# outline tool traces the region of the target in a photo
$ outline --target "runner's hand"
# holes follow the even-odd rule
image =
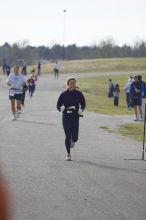
[[[83,115],[83,110],[81,109],[79,109],[78,112],[79,115]]]
[[[63,112],[64,112],[65,108],[65,106],[61,106],[60,111]]]

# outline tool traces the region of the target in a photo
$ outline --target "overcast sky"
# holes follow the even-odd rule
[[[66,45],[75,43],[78,45],[90,45],[96,42],[98,44],[102,39],[106,39],[109,37],[113,37],[116,43],[121,45],[125,43],[132,44],[138,39],[142,39],[146,40],[146,0],[10,0],[0,0],[0,27],[1,31],[0,38],[0,44],[7,42],[11,43],[26,40],[28,40],[31,45],[44,45],[49,46],[55,43],[63,44],[64,22],[64,14],[63,10],[66,9],[66,34],[65,43]]]

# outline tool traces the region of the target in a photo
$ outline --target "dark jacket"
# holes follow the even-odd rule
[[[81,107],[82,110],[84,110],[86,106],[86,104],[84,96],[80,91],[76,90],[72,91],[67,90],[63,92],[60,96],[57,103],[57,108],[59,112],[62,105],[63,106],[64,104],[65,108],[69,108],[69,107],[73,106],[77,107],[76,108],[77,113],[80,107]]]
[[[131,99],[136,98],[141,98],[142,94],[142,87],[140,82],[139,81],[137,82],[133,82],[131,85],[130,89],[130,93]]]

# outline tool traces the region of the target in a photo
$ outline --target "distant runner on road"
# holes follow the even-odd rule
[[[7,62],[5,58],[3,60],[3,65],[2,66],[3,70],[3,74],[6,75]]]
[[[70,161],[71,159],[71,155],[70,148],[73,148],[78,140],[79,130],[79,116],[82,115],[83,111],[85,110],[86,104],[84,96],[81,92],[76,89],[76,79],[73,77],[72,77],[67,80],[67,86],[68,86],[67,90],[62,93],[59,98],[57,104],[57,108],[59,111],[63,113],[63,119],[62,117],[63,126],[66,138],[65,139],[65,144],[67,152],[66,161]]]
[[[54,72],[55,78],[59,78],[60,69],[60,65],[57,60],[56,63],[54,65]]]
[[[39,61],[37,65],[37,73],[39,77],[41,74],[41,62]]]
[[[18,118],[21,113],[21,107],[23,91],[23,87],[26,83],[25,78],[22,74],[19,73],[19,66],[15,66],[14,69],[14,73],[10,74],[6,81],[8,86],[10,86],[9,94],[9,98],[11,102],[11,107],[13,115],[12,121],[14,121]]]
[[[10,74],[11,70],[11,66],[8,64],[7,63],[6,70],[6,72],[7,78]]]
[[[26,61],[23,61],[22,69],[21,73],[24,75],[27,75],[27,65]]]
[[[25,84],[23,87],[22,101],[21,104],[24,108],[25,106],[25,101],[26,93],[28,89],[28,86]]]
[[[36,84],[35,70],[34,68],[31,72],[31,74],[28,80],[27,81],[27,82],[29,93],[30,98],[32,98],[33,95],[35,90]]]

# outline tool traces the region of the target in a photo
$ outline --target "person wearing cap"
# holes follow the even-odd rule
[[[130,92],[130,88],[133,81],[133,78],[130,76],[126,85],[124,86],[124,90],[126,94],[126,101],[128,110],[131,110],[131,103]]]
[[[71,159],[71,152],[70,148],[73,148],[78,140],[79,130],[79,115],[82,115],[82,113],[85,109],[86,105],[85,99],[83,94],[77,89],[76,84],[77,80],[73,77],[67,79],[67,90],[60,94],[57,104],[57,110],[63,113],[62,121],[65,134],[65,144],[67,152],[66,161],[70,161]]]
[[[132,103],[133,108],[134,106],[135,117],[135,121],[138,121],[139,117],[138,119],[138,113],[139,111],[140,119],[141,121],[142,119],[142,97],[141,99],[142,93],[142,89],[141,84],[138,79],[138,77],[136,74],[134,77],[134,80],[131,85],[130,90],[130,95]]]
[[[11,107],[13,115],[12,121],[15,121],[18,117],[19,119],[19,117],[21,113],[21,107],[23,91],[23,87],[26,83],[25,78],[20,72],[19,74],[19,66],[15,66],[14,69],[14,73],[10,74],[6,81],[7,85],[10,86],[9,94],[9,98],[11,102]]]

